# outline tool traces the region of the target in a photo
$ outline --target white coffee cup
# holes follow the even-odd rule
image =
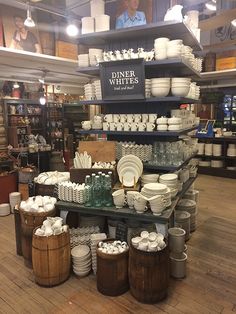
[[[139,192],[133,191],[128,191],[127,194],[127,201],[129,208],[132,208],[130,209],[134,208],[134,200],[135,196],[139,194]]]
[[[111,122],[110,125],[110,131],[115,131],[117,126],[118,125],[114,122]]]
[[[124,123],[118,122],[116,126],[116,130],[119,131],[123,131],[124,125]]]
[[[148,122],[149,121],[151,123],[155,123],[155,122],[157,118],[157,114],[149,114]]]
[[[114,114],[113,117],[113,121],[117,123],[118,122],[120,121],[120,115],[118,114]]]
[[[126,114],[120,114],[120,122],[125,123],[127,121],[127,117]]]
[[[131,125],[131,131],[137,131],[138,127],[138,124],[134,122],[132,122]]]
[[[104,116],[104,119],[105,121],[111,123],[109,122],[113,122],[113,115],[112,114],[108,114]]]
[[[149,115],[147,114],[142,114],[142,122],[144,123],[148,122],[149,118]]]
[[[134,120],[134,115],[132,114],[127,114],[127,122],[132,123]]]
[[[155,124],[153,123],[148,122],[146,125],[146,131],[151,132],[155,129]]]
[[[138,123],[142,121],[141,120],[142,116],[139,114],[134,114],[134,122]]]
[[[138,131],[142,132],[146,130],[146,123],[139,123],[138,127]]]
[[[124,124],[124,131],[130,131],[131,125],[130,123],[126,122]]]
[[[103,129],[104,131],[108,131],[110,128],[110,123],[106,122],[103,122]]]

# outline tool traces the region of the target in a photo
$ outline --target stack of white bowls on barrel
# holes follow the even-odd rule
[[[9,194],[9,199],[11,207],[11,211],[13,214],[15,206],[19,206],[21,201],[21,193],[19,192],[13,192]]]
[[[155,56],[155,60],[165,60],[167,57],[167,45],[169,41],[169,39],[164,37],[160,38],[155,39],[154,44]]]
[[[177,40],[172,40],[168,42],[167,43],[167,57],[170,58],[181,58],[182,56],[182,54],[183,40],[179,39],[175,39]]]
[[[154,97],[165,97],[169,94],[170,88],[170,78],[155,78],[151,79],[151,92]]]
[[[93,33],[95,30],[95,24],[94,17],[84,17],[81,19],[82,23],[82,31],[81,29],[82,34],[84,34]]]
[[[234,144],[229,144],[228,147],[227,152],[227,156],[231,157],[235,157],[236,155],[236,145]]]
[[[213,150],[213,144],[211,143],[206,143],[205,146],[205,155],[208,156],[212,156]]]
[[[145,79],[145,96],[146,98],[150,98],[151,96],[151,79]]]
[[[86,100],[93,100],[95,97],[95,89],[93,84],[88,84],[84,85],[84,92],[86,93],[84,93]]]
[[[97,80],[93,82],[93,84],[95,92],[95,96],[97,100],[101,100],[102,98],[101,83],[101,81],[99,80]]]
[[[222,155],[222,145],[220,144],[213,144],[213,156],[217,157]]]
[[[89,65],[89,54],[82,54],[78,55],[78,63],[79,67],[89,67],[90,63]]]
[[[205,149],[205,143],[197,143],[198,153],[198,155],[204,155]]]
[[[95,32],[109,31],[110,29],[110,17],[109,15],[101,14],[103,15],[99,15],[95,16]]]
[[[103,50],[101,49],[90,48],[89,51],[89,60],[90,66],[96,66],[98,63],[98,61],[102,61],[103,57]]]
[[[182,97],[184,97],[188,95],[190,89],[191,79],[189,78],[172,78],[171,81],[171,92],[173,96]]]

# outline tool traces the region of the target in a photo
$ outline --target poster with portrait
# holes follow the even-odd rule
[[[37,26],[33,28],[29,28],[25,27],[24,22],[26,18],[26,11],[11,7],[1,5],[1,15],[3,26],[3,31],[5,40],[5,44],[7,48],[17,49],[20,50],[38,53],[42,52]],[[35,22],[37,17],[33,16]]]
[[[153,0],[119,0],[106,5],[106,14],[109,14],[111,17],[111,29],[119,29],[136,26],[145,25],[153,21],[153,11],[152,13],[153,5]]]

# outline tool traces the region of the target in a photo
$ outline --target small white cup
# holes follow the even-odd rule
[[[103,122],[103,129],[104,131],[108,131],[110,128],[110,123],[106,122]]]
[[[138,131],[141,132],[142,132],[146,130],[146,123],[140,123],[138,126]]]
[[[131,125],[130,123],[126,122],[124,124],[124,131],[130,131]]]
[[[134,114],[134,122],[138,123],[141,122],[142,116],[139,114]]]
[[[127,120],[127,115],[125,114],[120,114],[120,122],[125,123]]]
[[[150,123],[150,122],[146,124],[146,131],[148,132],[152,132],[155,128],[155,124],[154,123]]]
[[[132,123],[134,120],[134,115],[132,114],[127,114],[127,122]]]
[[[132,122],[131,125],[131,131],[137,131],[138,127],[138,124],[134,122]]]
[[[108,123],[113,122],[113,115],[112,114],[108,114],[104,116],[104,121],[108,122],[110,122]]]
[[[110,125],[110,131],[115,131],[117,126],[118,125],[114,122],[111,122]]]
[[[120,115],[118,114],[114,114],[113,117],[113,121],[116,123],[120,121]]]
[[[143,123],[147,123],[149,119],[149,115],[147,114],[142,114],[142,121]]]
[[[155,122],[157,118],[157,114],[149,114],[148,122],[152,123],[156,123]]]
[[[124,123],[118,122],[116,126],[116,130],[119,131],[123,131],[124,125]]]

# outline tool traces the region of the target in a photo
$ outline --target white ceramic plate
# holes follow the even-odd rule
[[[123,184],[127,187],[131,187],[135,185],[133,184],[136,184],[139,178],[139,175],[137,170],[133,167],[123,167],[119,174],[119,179],[121,183],[123,180]]]

